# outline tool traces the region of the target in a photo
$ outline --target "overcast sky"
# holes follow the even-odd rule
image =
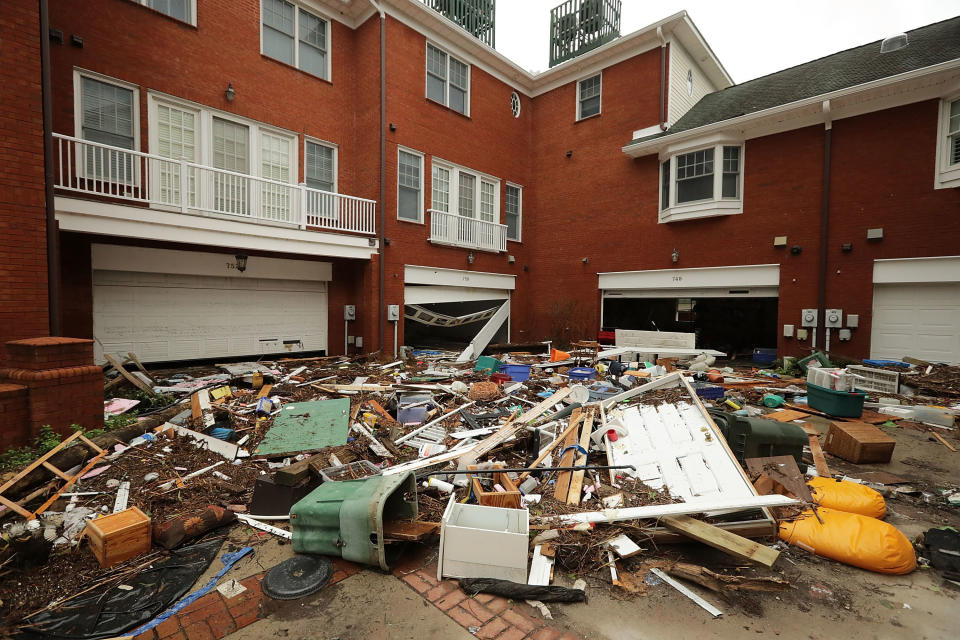
[[[623,0],[621,34],[627,34],[682,10],[686,10],[734,81],[738,83],[814,59],[960,14],[960,2],[956,0],[727,0],[696,0],[674,1]],[[560,4],[562,0],[497,0],[496,44],[499,51],[521,66],[533,72],[548,69],[549,13],[551,8]]]

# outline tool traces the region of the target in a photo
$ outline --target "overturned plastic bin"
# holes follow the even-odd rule
[[[418,513],[415,475],[411,472],[389,476],[373,476],[359,479],[324,483],[292,507],[290,511],[293,551],[299,553],[338,556],[357,563],[377,566],[386,571],[393,558],[388,558],[387,547],[384,542],[384,522],[414,519]]]

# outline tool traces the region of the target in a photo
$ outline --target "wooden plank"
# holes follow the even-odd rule
[[[822,449],[820,444],[819,437],[814,435],[809,435],[809,442],[816,469],[819,476],[825,478],[832,478],[832,473],[827,463]]]
[[[607,542],[607,546],[621,558],[628,558],[641,552],[642,550],[634,541],[624,534],[622,534]]]
[[[2,504],[8,508],[16,512],[20,515],[30,520],[32,513],[22,507],[18,504],[11,501],[1,495],[0,496],[0,504]]]
[[[383,535],[385,541],[397,540],[398,541],[418,541],[430,535],[437,533],[440,528],[440,523],[413,521],[401,521],[389,520],[384,522],[383,527]]]
[[[529,466],[533,468],[537,467],[555,448],[557,444],[563,441],[578,425],[578,419],[574,419],[574,415],[579,417],[580,409],[575,409],[571,417],[569,426],[561,433],[553,443],[544,449],[533,463]],[[533,471],[525,471],[517,479],[518,484],[523,482]]]
[[[36,460],[0,487],[0,494],[1,494],[34,469],[41,465],[75,439],[81,436],[81,431],[75,431],[58,445]]]
[[[862,414],[859,418],[836,418],[836,420],[843,421],[863,422],[874,425],[881,424],[888,421],[896,421],[903,420],[903,418],[899,416],[894,416],[880,413],[864,407]]]
[[[204,427],[213,427],[215,420],[210,401],[208,389],[202,389],[191,395],[191,409],[193,418],[202,420]]]
[[[571,449],[565,450],[574,445],[578,440],[576,428],[568,430],[565,438],[562,442],[562,446],[565,451],[562,455],[558,466],[571,466],[574,459],[575,451]],[[554,496],[557,500],[566,501],[569,491],[571,472],[567,471],[561,471],[558,475],[555,484]],[[582,421],[581,408],[576,408],[571,415],[571,423],[577,428]]]
[[[554,564],[554,560],[546,556],[542,553],[542,545],[536,545],[534,551],[530,566],[530,570],[527,584],[541,586],[549,586],[550,582],[550,578]]]
[[[284,486],[295,486],[307,477],[310,473],[311,463],[314,457],[309,457],[293,463],[276,471],[274,476],[275,484]]]
[[[470,450],[464,454],[462,460],[468,463],[474,462],[487,453],[507,440],[518,432],[523,426],[520,422],[516,420],[517,412],[515,411],[500,429],[476,445]]]
[[[273,384],[264,384],[260,389],[256,397],[259,398],[267,397],[273,388]]]
[[[776,456],[772,457],[752,458],[744,460],[751,477],[765,475],[796,497],[807,502],[812,502],[812,497],[804,478],[800,471],[795,459],[791,456]]]
[[[941,436],[937,433],[932,431],[930,433],[938,440],[944,445],[952,452],[956,452],[958,450]]]
[[[779,556],[780,552],[686,515],[662,516],[659,521],[668,528],[740,559],[757,563],[771,568]]]
[[[47,461],[43,461],[42,466],[55,475],[66,481],[70,480],[70,477],[68,476],[62,471]]]
[[[396,425],[397,423],[396,419],[387,412],[376,400],[369,400],[368,403],[373,410],[383,418],[387,425]]]
[[[574,506],[579,505],[582,491],[584,476],[585,472],[582,469],[572,472],[570,484],[570,488],[567,496],[566,503]],[[589,451],[590,441],[595,413],[595,409],[590,409],[585,415],[581,429],[579,443],[580,448],[584,451]],[[588,459],[588,455],[582,452],[577,452],[575,460],[575,466],[585,466]]]
[[[130,361],[144,374],[154,383],[156,383],[156,380],[148,371],[133,352],[128,352],[127,354]]]
[[[799,419],[805,419],[809,414],[795,410],[781,410],[761,416],[762,418],[774,420],[780,422],[790,422]]]
[[[790,589],[790,582],[777,577],[757,577],[731,576],[716,573],[702,566],[679,562],[667,569],[668,574],[695,582],[713,591],[720,593],[731,591],[782,591]]]
[[[521,426],[525,426],[529,423],[537,418],[554,406],[566,398],[572,391],[572,387],[563,387],[549,397],[533,407],[519,417],[517,421]]]
[[[123,377],[136,387],[153,396],[157,395],[156,394],[151,386],[127,371],[118,360],[108,353],[104,353],[103,356]]]

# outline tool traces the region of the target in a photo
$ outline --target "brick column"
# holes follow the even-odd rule
[[[41,426],[50,425],[57,432],[67,435],[71,424],[77,424],[89,429],[103,426],[103,385],[102,368],[93,364],[93,341],[85,339],[49,337],[13,341],[6,343],[6,357],[0,370],[0,383],[27,388],[26,403],[28,411],[25,425],[18,429],[15,424],[9,424],[4,416],[0,441],[5,446],[28,443],[39,431]]]
[[[13,446],[18,446],[30,440],[28,387],[22,385],[10,384],[0,384],[0,451]]]

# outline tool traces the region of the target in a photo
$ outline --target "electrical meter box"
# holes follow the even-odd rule
[[[841,309],[825,309],[825,327],[830,328],[842,328],[842,319],[843,313]]]
[[[400,321],[400,305],[388,305],[387,310],[387,317],[388,321]]]
[[[803,309],[801,312],[801,327],[813,328],[817,327],[817,309]]]
[[[356,305],[344,305],[344,321],[352,321],[356,320]]]

